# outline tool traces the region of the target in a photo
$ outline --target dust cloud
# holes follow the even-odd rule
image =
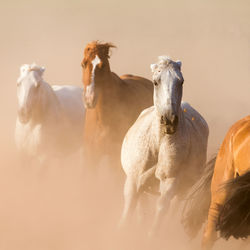
[[[50,84],[71,84],[82,86],[80,65],[84,47],[89,41],[98,40],[112,42],[119,48],[114,49],[110,61],[111,69],[119,75],[129,73],[151,78],[149,65],[157,60],[157,56],[165,54],[182,61],[182,70],[185,81],[184,86],[184,99],[194,106],[206,119],[210,128],[208,156],[216,152],[227,130],[235,121],[249,114],[250,102],[249,94],[250,84],[250,29],[250,4],[248,0],[230,1],[204,1],[200,0],[182,1],[157,0],[153,1],[117,1],[113,0],[101,1],[93,0],[55,1],[8,0],[0,2],[0,26],[1,30],[0,65],[1,70],[0,97],[1,128],[0,133],[0,249],[7,250],[51,250],[82,249],[86,250],[165,249],[199,249],[201,232],[194,241],[189,241],[179,222],[178,215],[173,216],[173,211],[168,214],[161,234],[153,241],[149,242],[144,231],[135,226],[127,232],[120,233],[116,230],[123,203],[122,192],[123,178],[116,178],[104,168],[93,174],[89,166],[84,165],[77,154],[61,162],[55,162],[41,172],[35,166],[23,166],[18,159],[14,142],[14,132],[17,106],[16,95],[16,82],[21,64],[35,62],[39,65],[47,67],[43,78]],[[218,240],[215,249],[241,249],[241,242],[234,240],[226,241]]]

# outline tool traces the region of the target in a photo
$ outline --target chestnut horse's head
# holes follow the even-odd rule
[[[98,83],[105,78],[105,74],[110,71],[109,61],[108,60],[110,56],[110,48],[116,47],[110,43],[102,43],[95,41],[88,44],[87,45],[84,51],[84,56],[83,60],[81,64],[83,71],[83,78],[82,76],[84,87],[84,95],[83,93],[84,104],[86,108],[94,108],[97,102],[98,92],[100,87]]]

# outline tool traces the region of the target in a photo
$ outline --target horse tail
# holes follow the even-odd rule
[[[194,184],[187,196],[186,202],[183,209],[182,214],[182,223],[184,227],[185,231],[186,231],[190,238],[194,238],[197,234],[205,221],[206,221],[211,200],[211,190],[210,192],[212,178],[216,159],[215,155],[206,165],[200,179]]]
[[[225,183],[222,188],[226,188],[227,195],[226,200],[224,204],[220,209],[219,217],[218,220],[217,229],[220,233],[221,237],[227,239],[231,236],[237,239],[240,238],[247,238],[250,234],[250,170],[243,175],[235,178]]]

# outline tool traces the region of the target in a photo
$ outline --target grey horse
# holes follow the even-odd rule
[[[181,198],[185,193],[197,180],[200,176],[206,162],[207,144],[209,131],[207,123],[199,113],[187,103],[182,101],[183,84],[184,80],[181,71],[181,62],[172,60],[166,56],[160,56],[157,64],[152,64],[151,67],[153,73],[154,93],[154,105],[144,110],[127,133],[124,139],[121,152],[121,160],[123,169],[126,175],[126,180],[124,188],[124,199],[125,203],[120,225],[124,225],[140,201],[141,194],[145,192],[156,192],[159,194],[151,233],[158,229],[165,213],[167,212],[171,201],[174,197]]]

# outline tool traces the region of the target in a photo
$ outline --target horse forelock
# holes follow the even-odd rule
[[[181,62],[179,61],[174,61],[168,56],[163,55],[158,57],[158,62],[154,65],[157,65],[151,70],[156,71],[158,71],[160,67],[162,70],[162,68],[166,68],[171,66],[175,67],[176,66],[180,68],[181,64]]]
[[[154,78],[157,77],[155,78],[159,77],[159,76],[163,70],[169,69],[175,71],[177,76],[180,80],[183,80],[183,77],[181,71],[181,61],[174,61],[168,56],[163,55],[158,57],[158,61],[156,64],[152,64],[151,67],[152,73],[153,71]]]
[[[37,65],[34,63],[32,64],[25,64],[20,67],[20,75],[17,81],[19,84],[23,79],[23,78],[27,76],[29,72],[34,71],[38,74],[38,76],[42,78],[43,73],[45,70],[45,68]]]
[[[84,56],[86,60],[90,59],[90,60],[97,55],[98,55],[100,59],[104,60],[105,59],[109,59],[111,55],[110,54],[110,49],[112,48],[116,48],[116,46],[114,44],[110,43],[103,43],[97,40],[98,41],[93,41],[87,44],[84,51]]]

